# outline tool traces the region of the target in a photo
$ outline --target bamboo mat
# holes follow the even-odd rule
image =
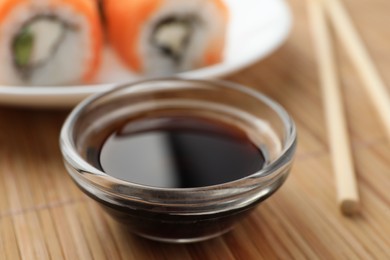
[[[80,192],[67,175],[62,163],[58,145],[58,133],[67,112],[35,111],[0,107],[0,259],[181,259],[378,259],[390,259],[390,147],[358,78],[340,48],[338,53],[348,120],[362,201],[362,214],[352,218],[343,217],[337,208],[334,181],[327,143],[327,137],[316,67],[304,1],[290,0],[295,17],[295,25],[291,36],[283,47],[265,60],[229,78],[234,81],[255,87],[280,102],[293,116],[297,124],[299,133],[299,146],[293,170],[285,185],[250,216],[244,220],[231,232],[221,237],[205,242],[188,245],[163,244],[139,238],[125,232],[102,212],[94,203]],[[386,82],[390,85],[390,55],[389,47],[390,36],[389,17],[390,4],[389,0],[347,0],[346,4]]]

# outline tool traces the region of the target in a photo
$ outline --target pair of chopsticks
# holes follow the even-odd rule
[[[359,196],[358,191],[346,122],[334,56],[328,25],[328,17],[333,27],[335,32],[342,42],[347,53],[354,65],[364,84],[365,89],[371,101],[377,112],[386,131],[386,134],[390,141],[390,96],[387,89],[354,26],[346,10],[340,0],[307,0],[312,27],[315,47],[317,55],[327,122],[329,138],[336,180],[336,187],[338,195],[338,202],[343,213],[349,215],[359,212]]]

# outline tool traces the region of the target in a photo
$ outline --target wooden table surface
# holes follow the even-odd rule
[[[50,111],[0,107],[0,259],[156,259],[318,259],[390,259],[390,148],[374,110],[367,99],[360,81],[341,48],[337,48],[338,62],[342,76],[343,90],[362,204],[362,213],[354,217],[343,217],[336,206],[334,179],[327,141],[327,136],[316,65],[306,10],[306,2],[301,0],[290,0],[295,19],[293,32],[285,45],[266,59],[228,78],[230,80],[251,86],[265,93],[281,103],[294,116],[299,132],[299,146],[293,170],[285,185],[273,196],[256,209],[252,215],[244,220],[231,232],[221,237],[201,243],[186,245],[163,244],[142,239],[124,232],[72,183],[63,166],[58,145],[58,133],[68,111]],[[346,5],[386,82],[390,87],[390,25],[390,0],[345,0]]]

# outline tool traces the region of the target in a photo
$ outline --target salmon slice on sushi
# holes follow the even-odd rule
[[[228,10],[224,3],[220,0],[104,0],[104,7],[109,41],[123,62],[133,71],[149,75],[166,75],[211,65],[221,62],[223,57],[228,19]]]
[[[0,65],[1,69],[0,78],[0,84],[25,85],[65,85],[91,82],[98,70],[101,58],[102,36],[98,10],[94,0],[1,0],[0,5]]]

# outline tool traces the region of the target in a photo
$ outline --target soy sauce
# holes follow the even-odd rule
[[[116,178],[135,183],[150,186],[168,188],[186,188],[201,187],[225,183],[239,179],[255,173],[264,166],[265,158],[261,150],[255,145],[251,141],[243,131],[231,125],[207,119],[187,117],[162,117],[140,121],[130,121],[123,124],[109,135],[101,145],[97,160],[100,168],[106,173]]]

